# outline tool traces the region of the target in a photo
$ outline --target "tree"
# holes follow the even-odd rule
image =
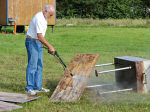
[[[82,18],[144,18],[149,17],[150,13],[149,8],[150,10],[150,1],[148,0],[57,0],[57,18],[69,18],[73,17]]]

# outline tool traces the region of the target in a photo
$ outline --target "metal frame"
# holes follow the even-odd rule
[[[108,73],[111,72],[123,70],[132,69],[132,67],[130,66],[128,67],[119,68],[115,69],[109,70],[98,72],[99,71],[95,70],[95,75],[98,76],[98,74]],[[104,66],[115,65],[115,63],[107,63],[105,64],[95,65],[95,67],[100,67]]]
[[[103,66],[114,65],[116,63],[107,63],[105,64],[95,65],[95,67],[99,67]]]
[[[128,67],[126,67],[115,69],[105,71],[97,72],[99,74],[111,72],[124,70],[131,69],[133,67],[130,66]],[[97,70],[96,69],[96,71],[97,71]]]
[[[95,74],[98,78],[98,74],[100,74],[112,72],[124,70],[132,69],[132,67],[130,66],[126,66],[128,67],[124,67],[110,70],[103,71],[97,72],[99,71],[95,70]],[[111,93],[122,92],[129,91],[133,90],[133,88],[129,88],[127,89],[123,89],[110,91],[104,92],[98,92],[99,96],[100,95]],[[85,88],[95,88],[99,87],[113,85],[111,84],[104,84],[100,85],[94,85],[88,86]],[[95,65],[95,67],[100,67],[104,66],[115,65],[115,63],[105,63],[107,64],[103,64]]]
[[[86,86],[86,88],[93,88],[106,86],[112,85],[114,84],[103,84],[99,85],[96,85]]]
[[[127,89],[123,89],[111,91],[103,92],[102,92],[97,93],[100,95],[112,93],[123,92],[128,91],[132,91],[133,89],[134,88],[129,88]]]

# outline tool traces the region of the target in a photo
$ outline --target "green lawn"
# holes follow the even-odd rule
[[[108,63],[113,62],[114,57],[123,56],[134,56],[143,58],[150,59],[150,28],[138,28],[116,27],[87,27],[78,26],[74,27],[54,27],[54,33],[51,32],[51,27],[49,27],[46,34],[46,38],[54,47],[58,52],[64,61],[68,65],[74,54],[83,53],[97,53],[101,55],[98,61],[98,64],[104,63]],[[80,101],[75,102],[71,103],[55,103],[49,102],[49,99],[54,90],[64,73],[61,65],[53,56],[48,54],[46,50],[44,52],[44,58],[43,81],[43,87],[51,89],[51,93],[38,93],[41,97],[37,100],[23,104],[18,104],[23,106],[23,109],[13,111],[16,112],[150,112],[150,94],[138,94],[134,92],[128,92],[120,94],[115,94],[103,96],[96,96],[96,89],[91,89],[93,90],[86,89]],[[8,92],[25,93],[25,87],[26,83],[25,78],[25,74],[27,62],[27,56],[25,46],[25,35],[23,34],[11,35],[13,34],[0,34],[0,91]],[[113,75],[108,76],[108,74],[105,76],[111,81],[109,82],[114,82]],[[90,80],[95,78],[94,73]],[[95,80],[100,82],[100,78]]]

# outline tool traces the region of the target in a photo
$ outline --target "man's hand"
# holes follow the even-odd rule
[[[48,43],[46,39],[43,37],[41,33],[38,33],[37,36],[38,36],[38,40],[43,44],[48,47],[50,52],[54,54],[55,52],[55,50],[52,45]]]
[[[55,50],[52,45],[50,48],[49,46],[49,53],[50,51],[53,55],[55,52]]]

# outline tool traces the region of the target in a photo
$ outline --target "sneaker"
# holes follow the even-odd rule
[[[42,88],[39,90],[34,90],[37,92],[49,92],[51,90],[48,89]]]
[[[31,90],[26,91],[26,93],[28,93],[30,95],[36,95],[36,91],[29,89]]]

